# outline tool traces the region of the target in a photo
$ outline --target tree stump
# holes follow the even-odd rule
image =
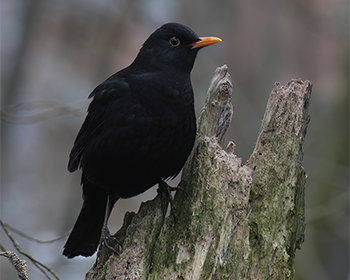
[[[300,248],[304,239],[305,219],[305,189],[307,176],[301,164],[303,156],[302,150],[309,121],[308,109],[311,92],[311,85],[310,81],[292,80],[284,86],[276,82],[269,99],[255,148],[247,163],[242,166],[242,160],[234,154],[234,145],[231,141],[225,151],[220,145],[232,119],[232,87],[227,65],[216,69],[209,88],[205,105],[198,120],[198,132],[194,148],[184,167],[180,185],[185,191],[177,191],[174,200],[176,220],[171,216],[163,217],[161,196],[141,204],[138,213],[126,213],[123,226],[114,236],[124,244],[120,256],[103,249],[95,264],[86,275],[86,279],[173,279],[184,280],[207,279],[293,279],[295,251]]]

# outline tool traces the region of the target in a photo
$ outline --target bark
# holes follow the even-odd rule
[[[232,118],[232,87],[228,69],[225,65],[216,69],[209,89],[205,106],[198,121],[198,132],[195,146],[184,168],[180,186],[187,192],[177,191],[174,201],[176,221],[170,216],[164,218],[159,194],[154,200],[142,203],[137,214],[133,213],[126,213],[123,228],[115,235],[123,244],[123,249],[119,256],[103,249],[95,264],[86,275],[86,279],[235,279],[293,279],[295,251],[299,249],[304,239],[305,219],[305,189],[307,176],[301,165],[303,154],[302,148],[309,120],[308,109],[311,92],[311,85],[310,81],[292,80],[284,86],[276,83],[270,96],[255,149],[247,163],[243,165],[241,159],[234,154],[234,144],[230,142],[225,152],[220,145]]]

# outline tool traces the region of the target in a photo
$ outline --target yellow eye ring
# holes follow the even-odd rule
[[[179,46],[180,42],[180,40],[176,37],[172,37],[169,41],[170,45],[174,47],[175,47]]]

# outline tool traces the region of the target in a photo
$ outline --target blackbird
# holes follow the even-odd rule
[[[81,167],[82,173],[83,205],[77,220],[64,247],[63,255],[70,258],[80,255],[85,257],[93,255],[100,243],[110,247],[106,241],[111,238],[107,226],[107,220],[116,201],[120,198],[129,198],[144,192],[156,184],[175,177],[181,170],[193,147],[196,133],[196,123],[194,107],[194,99],[190,76],[198,50],[203,47],[218,43],[221,39],[214,37],[199,37],[188,27],[178,23],[167,23],[152,33],[144,43],[137,56],[131,65],[114,74],[95,88],[89,96],[92,100],[88,108],[88,113],[79,131],[69,156],[68,171],[73,172]]]

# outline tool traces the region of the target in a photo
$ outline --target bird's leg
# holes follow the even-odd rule
[[[173,191],[177,189],[168,185],[165,181],[162,180],[158,183],[159,187],[159,192],[161,197],[161,201],[163,214],[164,216],[166,215],[167,207],[168,203],[170,203],[170,213],[173,217],[174,218],[174,222],[176,222],[175,212],[174,203],[173,196],[172,198],[171,191]],[[166,204],[164,203],[167,201],[168,201]],[[165,195],[165,200],[164,197],[164,193]]]
[[[104,221],[101,233],[100,244],[99,243],[98,257],[100,254],[103,245],[109,249],[114,253],[118,255],[120,253],[116,250],[110,245],[108,243],[109,240],[113,240],[117,242],[120,247],[122,247],[122,246],[121,242],[111,235],[109,230],[108,227],[108,220],[114,205],[119,198],[119,197],[111,195],[107,195],[107,201],[105,214]]]

